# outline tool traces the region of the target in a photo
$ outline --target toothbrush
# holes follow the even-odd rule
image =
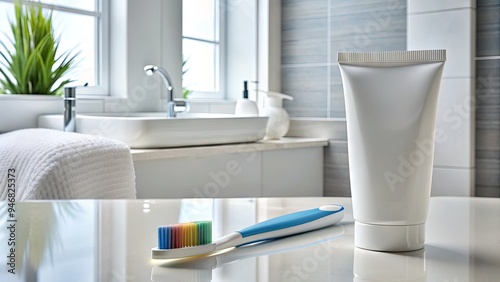
[[[343,225],[336,225],[279,239],[237,248],[228,252],[223,252],[207,256],[190,257],[173,260],[158,261],[151,269],[151,281],[212,281],[212,270],[243,260],[256,257],[272,255],[294,251],[308,247],[321,245],[321,248],[330,248],[330,244],[334,241],[343,236],[345,231]]]
[[[167,226],[160,226],[158,229],[158,247],[152,249],[152,259],[171,259],[210,254],[221,250],[293,235],[302,233],[326,227],[339,222],[344,216],[344,207],[337,205],[326,205],[318,208],[311,209],[288,214],[264,221],[222,237],[211,243],[211,222],[198,222],[178,224]]]

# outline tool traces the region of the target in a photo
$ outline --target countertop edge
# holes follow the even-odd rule
[[[131,152],[133,161],[141,161],[167,159],[185,157],[204,157],[224,154],[241,153],[276,150],[293,149],[316,147],[323,147],[328,146],[328,139],[324,138],[297,138],[288,137],[278,140],[262,140],[252,143],[229,144],[206,146],[169,148],[159,149],[131,149]]]

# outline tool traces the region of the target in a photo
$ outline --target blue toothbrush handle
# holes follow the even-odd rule
[[[304,232],[328,226],[338,222],[342,219],[344,207],[337,205],[326,205],[321,207],[297,212],[277,217],[254,225],[243,229],[237,232],[241,234],[243,239],[244,238],[271,232],[276,233],[282,233],[278,231],[294,227],[294,232],[289,234],[283,233],[284,236],[299,233],[295,230],[301,230],[299,226],[304,226],[302,233]],[[324,220],[321,226],[308,224],[316,220],[325,219],[330,216],[332,220]],[[315,226],[313,228],[308,226]]]

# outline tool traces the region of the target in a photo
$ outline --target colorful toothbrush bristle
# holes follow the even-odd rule
[[[158,226],[158,249],[174,249],[178,248],[191,247],[208,244],[212,242],[212,221],[197,221],[195,222],[181,223],[163,226]]]

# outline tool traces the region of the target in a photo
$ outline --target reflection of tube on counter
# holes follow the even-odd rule
[[[445,50],[433,50],[429,51],[408,51],[369,53],[339,53],[338,57],[345,97],[350,176],[353,211],[355,222],[355,245],[360,248],[383,251],[410,251],[420,249],[424,247],[426,221],[430,197],[434,149],[435,120],[439,89],[446,54]]]
[[[329,227],[288,237],[251,245],[235,248],[229,251],[210,256],[206,256],[192,257],[183,259],[169,260],[160,265],[157,265],[152,268],[151,281],[195,281],[200,282],[211,281],[212,277],[212,269],[218,268],[224,265],[239,261],[248,258],[255,258],[255,257],[282,253],[313,246],[328,241],[334,240],[340,237],[344,234],[344,227],[339,225]]]
[[[201,269],[179,268],[168,268],[159,266],[155,266],[152,270],[151,277],[151,281],[160,282],[164,281],[167,282],[187,282],[185,281],[194,282],[208,282],[212,281],[212,269]]]
[[[371,251],[355,248],[354,254],[353,273],[355,282],[379,282],[402,281],[410,281],[414,282],[421,281],[426,281],[425,256],[425,251],[421,250],[410,252],[392,253]]]

